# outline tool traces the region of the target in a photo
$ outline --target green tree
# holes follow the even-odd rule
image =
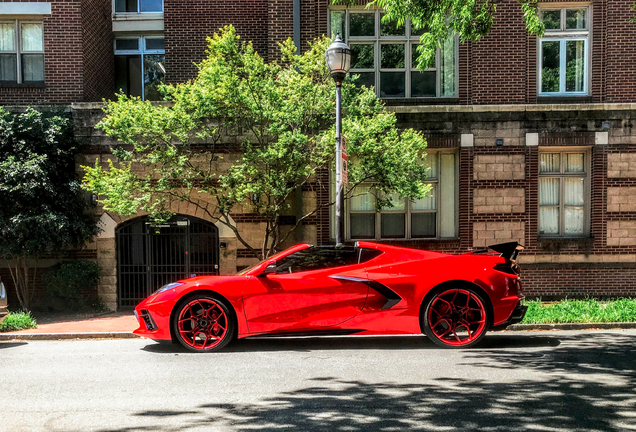
[[[8,260],[17,295],[22,308],[29,309],[33,296],[38,260],[42,255],[55,254],[68,247],[78,247],[95,236],[98,231],[95,219],[87,212],[88,202],[76,175],[75,164],[76,145],[69,120],[59,116],[46,116],[31,108],[22,113],[9,113],[0,107],[0,209],[0,258]]]
[[[290,39],[281,45],[282,63],[266,63],[254,50],[251,43],[242,42],[232,26],[227,26],[208,40],[208,56],[199,66],[198,76],[191,82],[162,88],[171,105],[159,105],[120,95],[117,101],[109,102],[105,109],[106,116],[97,126],[126,145],[112,149],[119,163],[110,162],[108,167],[84,167],[86,188],[98,194],[105,208],[123,215],[132,215],[141,210],[148,211],[156,220],[170,217],[171,203],[185,201],[200,208],[210,219],[227,225],[236,235],[239,242],[258,256],[266,257],[275,252],[302,222],[318,212],[323,204],[307,210],[291,229],[281,229],[278,216],[291,209],[291,198],[296,191],[314,184],[320,178],[315,174],[331,168],[335,158],[335,86],[326,67],[324,55],[330,41],[324,37],[313,42],[304,54],[296,56],[296,48]],[[421,198],[430,190],[425,183],[425,139],[413,130],[397,131],[395,114],[387,111],[371,90],[346,82],[343,86],[344,127],[350,160],[349,179],[351,186],[370,181],[381,196],[397,191],[402,197]],[[262,215],[266,223],[262,244],[251,244],[229,216],[239,208]],[[237,147],[237,161],[220,155],[221,147],[231,139]],[[356,193],[352,186],[346,193],[347,199]]]

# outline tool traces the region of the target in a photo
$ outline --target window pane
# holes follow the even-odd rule
[[[137,51],[139,50],[139,41],[138,37],[133,39],[116,39],[115,42],[115,49],[119,51],[120,50],[124,50],[128,51],[132,50]]]
[[[380,97],[405,97],[405,72],[380,72]]]
[[[438,153],[432,152],[428,152],[426,156],[426,160],[429,165],[429,168],[427,172],[427,177],[430,178],[437,178],[438,174]]]
[[[436,71],[427,71],[425,72],[411,72],[411,97],[436,97]]]
[[[375,73],[371,72],[352,72],[353,75],[358,75],[358,77],[355,82],[357,86],[364,86],[368,88],[374,87],[375,85]]]
[[[584,172],[584,156],[581,152],[576,154],[567,154],[566,159],[566,172]]]
[[[381,215],[381,238],[405,238],[405,213],[385,213]]]
[[[142,96],[142,84],[141,55],[122,56],[118,55],[115,58],[115,82],[117,91],[121,90],[126,94],[130,96]]]
[[[570,9],[566,11],[566,29],[586,29],[586,9]]]
[[[22,51],[29,52],[41,52],[44,50],[43,45],[43,31],[42,24],[38,23],[31,23],[27,24],[22,24],[21,28],[22,46]]]
[[[115,0],[115,12],[119,13],[124,12],[137,12],[137,0]]]
[[[381,56],[380,67],[384,69],[387,68],[405,68],[405,44],[381,44]]]
[[[404,199],[400,197],[398,193],[392,193],[387,196],[387,199],[389,199],[393,206],[391,207],[387,206],[383,206],[381,210],[404,210],[405,208],[405,201]]]
[[[383,19],[381,19],[380,24],[380,36],[405,36],[405,25],[397,26],[397,22],[393,21],[386,21]],[[382,13],[382,18],[384,15]]]
[[[558,178],[539,178],[539,192],[540,198],[539,196],[540,205],[559,205],[559,185],[560,183]]]
[[[312,247],[299,251],[287,256],[276,262],[277,266],[276,273],[295,273],[336,267],[358,263],[358,252],[355,248],[346,246],[341,248],[325,247]]]
[[[375,239],[375,213],[350,213],[350,230],[352,239]]]
[[[44,82],[44,54],[33,54],[25,55],[27,54],[21,56],[22,64],[22,82]]]
[[[565,199],[564,204],[567,206],[582,206],[584,203],[584,178],[565,178]]]
[[[16,51],[15,42],[15,25],[12,23],[4,23],[0,25],[0,51]]]
[[[542,12],[542,20],[545,26],[545,30],[561,30],[561,10],[546,10]]]
[[[540,207],[539,212],[539,226],[540,234],[559,234],[559,211],[558,207]]]
[[[162,50],[162,52],[165,48],[165,39],[163,38],[146,38],[145,40],[146,50]]]
[[[436,233],[436,213],[415,213],[411,215],[411,237],[416,238],[431,237],[435,237]]]
[[[140,0],[140,6],[141,12],[162,12],[163,8],[163,0]]]
[[[363,69],[367,68],[374,69],[374,44],[353,44],[350,46],[351,52],[351,69]]]
[[[545,173],[560,172],[560,154],[556,153],[540,153],[540,172]]]
[[[0,81],[7,82],[17,82],[17,58],[16,54],[0,54]]]
[[[354,37],[359,36],[375,36],[375,13],[350,13],[350,36]]]
[[[351,199],[350,200],[350,206],[352,211],[375,211],[375,195],[371,193],[369,187],[357,187],[354,191]]]
[[[560,41],[542,41],[542,59],[541,92],[558,92],[560,88],[560,77],[559,73],[560,63]]]
[[[579,234],[583,234],[584,224],[584,211],[583,207],[565,207],[565,234],[568,235]]]
[[[577,40],[575,41],[566,41],[566,91],[580,92],[584,91],[584,78],[585,56],[585,41],[581,40]]]
[[[345,11],[330,11],[330,30],[332,34],[331,36],[335,38],[336,35],[340,35],[342,40],[346,42],[345,39]]]
[[[440,54],[440,84],[441,96],[450,96],[455,95],[455,37],[452,35],[443,42]]]
[[[162,96],[157,88],[164,82],[165,72],[164,64],[165,62],[165,56],[160,54],[153,55],[144,55],[144,86],[145,100],[161,100]]]
[[[447,238],[456,236],[456,212],[455,197],[456,171],[455,154],[441,154],[440,159],[441,170],[440,175],[440,189],[439,193],[440,199],[440,237]]]
[[[433,186],[430,197],[429,195],[421,199],[418,199],[411,202],[411,208],[414,210],[433,210],[436,208],[435,201],[436,203],[435,196],[435,186]]]

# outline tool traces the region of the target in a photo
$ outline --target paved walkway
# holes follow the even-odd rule
[[[15,339],[25,338],[26,339],[61,339],[71,337],[137,337],[131,332],[139,327],[134,315],[132,311],[116,312],[106,314],[91,318],[72,320],[65,320],[42,324],[38,324],[38,328],[14,332],[0,333],[0,340]]]

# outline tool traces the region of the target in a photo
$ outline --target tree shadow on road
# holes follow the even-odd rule
[[[179,426],[166,426],[165,430],[187,430],[193,428],[228,430],[256,430],[269,432],[285,430],[318,431],[370,431],[423,430],[508,432],[518,430],[573,431],[623,431],[636,429],[636,340],[620,333],[583,333],[558,338],[561,344],[556,344],[553,336],[537,337],[543,342],[526,351],[514,349],[524,345],[514,344],[515,340],[527,340],[525,335],[495,335],[483,348],[464,352],[463,363],[466,367],[495,368],[501,371],[499,380],[443,378],[422,384],[403,384],[379,382],[371,375],[368,380],[350,380],[332,377],[315,378],[310,386],[246,404],[224,404],[212,403],[193,405]],[[540,373],[536,380],[515,378],[522,369]],[[160,419],[161,415],[154,412],[138,412],[137,416]]]

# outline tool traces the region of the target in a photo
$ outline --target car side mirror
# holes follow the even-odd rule
[[[268,275],[269,274],[275,274],[276,272],[277,266],[275,262],[273,263],[268,264],[262,273],[258,274],[258,277],[264,277]]]

